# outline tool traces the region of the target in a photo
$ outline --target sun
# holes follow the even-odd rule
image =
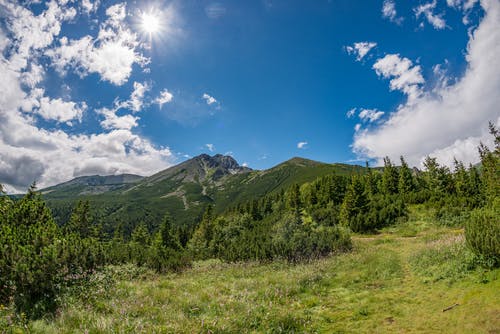
[[[159,17],[153,14],[147,13],[142,13],[141,20],[141,26],[143,31],[151,35],[159,31],[161,27]]]

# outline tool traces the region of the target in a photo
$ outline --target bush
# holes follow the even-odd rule
[[[75,235],[63,235],[53,219],[49,210],[38,194],[31,189],[24,198],[3,208],[2,220],[0,226],[0,304],[8,304],[13,303],[17,312],[24,313],[31,318],[37,318],[56,309],[62,289],[85,277],[102,264],[103,254],[102,249],[98,243],[89,239],[82,239]]]
[[[273,257],[278,258],[283,258],[289,261],[295,261],[320,257],[325,256],[335,251],[344,251],[351,248],[351,240],[348,231],[342,227],[336,226],[329,226],[319,225],[314,222],[305,222],[299,217],[293,214],[287,214],[273,227],[272,236]]]
[[[500,214],[499,205],[495,205],[492,207],[488,207],[474,210],[471,214],[470,220],[467,223],[465,229],[465,233],[467,245],[482,261],[487,267],[495,267],[500,265]]]
[[[451,206],[446,205],[437,209],[435,214],[435,218],[440,225],[447,226],[451,227],[464,226],[466,222],[470,219],[470,213],[469,209],[463,207]]]
[[[154,239],[151,246],[149,248],[149,255],[146,263],[148,267],[154,270],[159,273],[162,273],[170,271],[180,271],[191,266],[191,259],[189,255],[185,251],[171,248],[164,245],[162,238],[159,232]]]
[[[366,212],[361,212],[351,217],[348,221],[349,228],[354,232],[364,233],[365,232],[372,232],[384,227],[392,225],[400,221],[404,221],[407,219],[408,215],[405,203],[402,199],[396,196],[374,196],[370,199]]]

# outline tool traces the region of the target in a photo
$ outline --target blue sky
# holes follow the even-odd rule
[[[412,165],[419,166],[426,154],[436,156],[443,163],[450,164],[454,157],[469,162],[477,161],[476,146],[481,141],[488,143],[487,121],[499,121],[500,63],[500,4],[498,0],[370,1],[356,0],[154,1],[0,1],[1,88],[4,93],[0,100],[0,182],[13,192],[36,180],[45,187],[80,175],[130,173],[147,175],[201,153],[231,154],[240,162],[257,169],[268,168],[295,155],[326,162],[377,163],[386,155],[396,160],[402,153]]]

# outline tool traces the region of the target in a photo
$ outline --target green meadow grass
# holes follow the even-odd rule
[[[62,307],[54,317],[32,322],[13,316],[6,307],[1,312],[0,328],[7,332],[53,333],[328,333],[500,333],[500,270],[472,269],[472,256],[465,247],[462,230],[436,226],[428,222],[427,218],[414,212],[409,222],[387,229],[376,235],[355,235],[353,252],[295,265],[282,262],[228,264],[213,260],[195,263],[194,267],[179,274],[159,275],[131,266],[110,267],[87,286],[64,297]],[[442,310],[454,305],[448,312]]]

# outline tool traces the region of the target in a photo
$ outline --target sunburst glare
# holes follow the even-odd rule
[[[159,31],[161,27],[159,17],[151,13],[142,13],[141,18],[141,26],[144,32],[145,32],[151,35]]]

